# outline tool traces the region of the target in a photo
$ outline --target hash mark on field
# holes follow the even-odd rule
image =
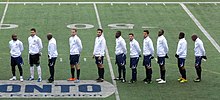
[[[120,99],[117,87],[116,81],[113,79],[115,78],[112,66],[109,54],[107,46],[107,43],[106,46],[106,56],[108,63],[111,76],[113,84],[115,87],[116,88],[115,93],[116,100],[120,100]],[[103,29],[102,28],[102,27],[99,15],[96,4],[94,2],[93,6],[94,4],[95,14],[96,12],[96,17],[98,22],[99,28]]]
[[[0,31],[2,29],[2,25],[4,21],[5,16],[8,8],[9,2],[8,4],[9,0],[8,0],[5,6],[5,7],[2,18],[0,22]]]
[[[183,3],[180,3],[181,6],[184,10],[190,17],[194,22],[197,26],[208,39],[213,45],[217,50],[220,54],[220,47],[217,43],[210,35],[201,24],[196,18],[190,11]]]

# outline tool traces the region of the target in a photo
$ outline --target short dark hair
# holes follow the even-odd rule
[[[180,32],[179,34],[183,39],[185,37],[185,33],[184,32]]]
[[[102,34],[103,32],[103,30],[99,28],[98,30],[97,28],[97,31],[101,31]]]
[[[149,31],[147,30],[142,31],[145,32],[148,34],[149,34]]]
[[[134,34],[132,33],[130,33],[128,34],[134,36]]]
[[[30,30],[36,32],[36,29],[35,28],[31,28]]]
[[[116,34],[119,34],[117,35],[121,36],[121,31],[117,31]]]
[[[77,29],[76,28],[72,28],[71,30],[75,30],[76,33],[77,31]]]

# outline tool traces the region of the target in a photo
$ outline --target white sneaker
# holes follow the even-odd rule
[[[155,80],[158,82],[162,80],[163,79],[159,78]]]
[[[23,82],[23,78],[24,77],[20,76],[20,82]]]
[[[165,84],[167,82],[164,80],[162,80],[157,83],[161,84]]]
[[[12,81],[16,80],[16,77],[14,76],[8,80]]]

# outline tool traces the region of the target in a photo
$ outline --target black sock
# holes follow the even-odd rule
[[[98,75],[100,79],[101,77],[101,68],[98,67]]]
[[[101,73],[101,78],[104,79],[104,68],[100,68],[100,73],[101,71],[100,75]]]
[[[160,65],[161,78],[161,79],[165,80],[165,72],[166,74],[165,66],[163,64],[161,67]]]
[[[152,75],[152,69],[150,68],[151,69],[147,69],[147,77],[148,81],[151,81]]]
[[[79,81],[80,73],[80,69],[78,69],[77,72],[77,78]]]
[[[18,65],[18,69],[19,69],[20,76],[23,76],[23,72],[22,67],[21,65]]]
[[[126,79],[126,70],[125,66],[122,66],[123,75],[123,79],[127,80]]]
[[[180,66],[179,68],[178,66],[180,74],[182,77],[183,78],[182,70]]]
[[[119,78],[121,78],[121,74],[122,66],[118,64],[118,70]]]
[[[15,71],[16,70],[14,65],[13,67],[12,65],[11,69],[12,71],[12,75],[15,76],[16,76]]]
[[[75,78],[74,74],[75,72],[75,68],[71,68],[71,72],[72,78]]]
[[[132,80],[135,81],[137,80],[137,75],[136,77],[137,73],[137,69],[135,68],[133,69],[132,70]]]
[[[182,69],[182,78],[186,79],[186,70],[184,69]]]
[[[201,67],[200,66],[196,68],[197,75],[200,80],[201,78]]]

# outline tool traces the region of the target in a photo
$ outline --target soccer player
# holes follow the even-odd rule
[[[130,47],[130,67],[132,70],[132,78],[129,82],[129,83],[133,83],[137,81],[137,69],[136,69],[138,64],[139,58],[140,56],[141,58],[141,50],[139,44],[134,38],[134,34],[133,33],[129,33]]]
[[[125,81],[126,83],[126,67],[125,69],[126,61],[126,55],[127,51],[126,44],[125,40],[123,39],[121,35],[121,31],[117,31],[115,34],[116,41],[115,52],[116,56],[116,60],[115,64],[117,64],[118,68],[118,72],[119,76],[116,78],[114,79],[117,80],[122,80],[120,81],[124,83]],[[123,73],[123,79],[121,76],[121,70]]]
[[[52,83],[54,80],[54,70],[55,72],[54,68],[58,54],[57,49],[56,41],[52,34],[53,33],[48,33],[47,36],[48,42],[49,40],[48,47],[48,64],[49,68],[50,76],[48,80],[48,83]]]
[[[36,30],[37,29],[33,28],[29,31],[31,31],[31,34],[28,39],[29,47],[29,58],[30,70],[31,76],[27,79],[30,81],[34,80],[34,65],[36,65],[38,73],[38,78],[37,82],[41,82],[42,80],[41,73],[40,60],[40,56],[42,55],[41,51],[43,47],[41,39],[36,35],[37,33],[36,34]]]
[[[71,37],[69,38],[70,52],[70,61],[71,73],[72,77],[67,80],[70,81],[74,81],[75,83],[79,83],[80,81],[79,76],[80,78],[80,66],[79,64],[80,54],[82,50],[82,44],[80,39],[77,35],[77,29],[73,28],[75,29],[71,29]],[[75,68],[76,70],[77,77],[76,79],[74,75],[75,73]]]
[[[103,82],[104,80],[104,69],[103,60],[105,52],[106,45],[106,41],[103,35],[103,30],[101,29],[97,29],[97,36],[95,40],[93,55],[93,59],[94,57],[96,61],[94,62],[97,64],[98,72],[99,77],[95,80],[98,82]]]
[[[154,57],[153,54],[154,56],[154,50],[153,43],[150,37],[149,36],[149,32],[148,30],[144,30],[143,33],[144,40],[143,41],[143,53],[144,57],[143,62],[143,66],[145,66],[145,72],[146,70],[145,74],[146,72],[146,77],[143,81],[148,84],[152,83],[152,70],[151,63],[151,59],[155,58]]]
[[[12,39],[13,40],[9,41],[9,45],[11,57],[11,68],[13,77],[9,79],[10,81],[15,80],[16,80],[15,67],[17,64],[20,74],[20,81],[23,82],[23,69],[22,71],[23,60],[21,56],[22,51],[24,50],[23,45],[23,43],[19,40],[17,38],[17,34],[13,34],[12,36]]]
[[[168,52],[168,46],[166,38],[164,36],[164,30],[160,29],[162,30],[159,30],[158,34],[157,43],[157,50],[158,62],[160,69],[160,78],[156,79],[156,80],[159,84],[163,84],[166,83],[165,76],[166,71],[165,66],[165,58],[169,58],[167,54]]]
[[[180,32],[179,35],[179,40],[176,53],[175,56],[178,60],[178,65],[179,71],[181,75],[181,77],[177,80],[181,83],[187,82],[186,77],[186,70],[184,66],[185,64],[185,59],[187,55],[187,42],[184,37],[185,37],[185,34],[182,32]]]
[[[194,50],[195,54],[195,66],[196,72],[198,77],[193,81],[195,82],[200,82],[201,80],[201,74],[202,70],[201,65],[202,59],[207,59],[206,54],[203,43],[197,35],[192,35],[192,37],[191,37],[194,42],[195,42],[195,46]]]

